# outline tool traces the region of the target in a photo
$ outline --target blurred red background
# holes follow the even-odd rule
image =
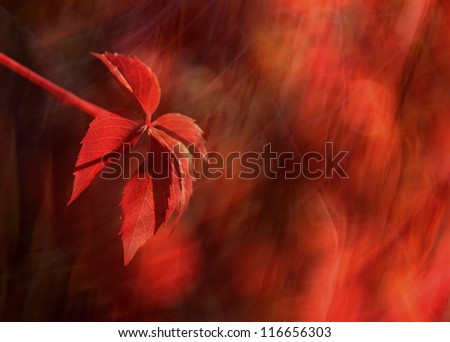
[[[127,107],[127,100],[110,75],[88,52],[108,51],[137,56],[156,71],[162,88],[162,101],[157,113],[180,112],[195,118],[204,131],[209,149],[226,154],[232,151],[260,151],[267,142],[278,152],[293,151],[299,156],[308,151],[323,151],[325,141],[333,142],[336,150],[350,151],[344,165],[350,179],[291,180],[259,178],[255,180],[229,179],[196,181],[190,206],[173,233],[163,228],[140,251],[130,265],[123,268],[120,236],[120,199],[124,181],[97,180],[75,203],[67,207],[79,145],[91,118],[77,110],[60,105],[50,95],[4,68],[0,68],[0,189],[0,316],[1,320],[76,321],[132,320],[221,321],[257,320],[414,321],[450,320],[450,269],[449,191],[450,169],[450,7],[448,1],[356,0],[264,0],[256,2],[220,1],[105,1],[17,1],[1,0],[0,45],[1,51],[79,96],[110,109]]]

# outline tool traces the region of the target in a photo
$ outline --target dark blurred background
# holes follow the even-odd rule
[[[204,130],[208,149],[225,155],[233,151],[260,151],[268,142],[276,152],[293,151],[299,159],[307,151],[323,152],[325,142],[333,142],[335,150],[350,151],[344,165],[350,179],[267,179],[243,180],[236,177],[196,181],[190,206],[174,232],[162,229],[141,249],[128,267],[122,265],[119,204],[124,182],[98,179],[68,208],[77,153],[91,118],[78,110],[62,106],[52,96],[1,66],[0,76],[0,319],[8,321],[226,321],[335,320],[339,321],[406,320],[450,320],[449,222],[450,136],[450,6],[446,1],[356,0],[271,0],[251,1],[191,0],[166,1],[0,0],[0,50],[45,77],[84,98],[110,109],[125,108],[128,100],[105,69],[89,52],[114,52],[138,56],[157,73],[162,89],[162,102],[156,113],[179,112],[193,117]]]

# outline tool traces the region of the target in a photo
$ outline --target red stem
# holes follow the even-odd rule
[[[65,89],[60,87],[57,85],[46,79],[0,52],[0,64],[6,67],[44,89],[53,95],[57,100],[66,105],[72,106],[81,110],[93,117],[103,113],[108,113],[108,111],[103,108],[84,100]]]

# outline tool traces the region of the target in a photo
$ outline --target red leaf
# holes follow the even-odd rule
[[[80,98],[68,91],[54,84],[6,56],[0,52],[0,63],[53,94],[60,102],[80,109],[95,118],[92,122],[82,142],[82,147],[77,159],[73,189],[69,204],[75,200],[89,185],[97,174],[101,171],[108,160],[108,154],[115,152],[124,153],[124,143],[134,145],[146,130],[149,134],[149,152],[153,152],[156,159],[152,160],[148,158],[126,185],[121,203],[123,214],[121,233],[123,242],[125,265],[129,263],[137,251],[154,232],[177,212],[179,217],[185,211],[192,192],[193,180],[189,173],[190,154],[185,145],[193,144],[202,155],[206,154],[205,142],[202,136],[202,130],[196,125],[194,120],[180,114],[165,114],[152,123],[151,118],[160,101],[160,89],[158,81],[152,70],[138,59],[110,53],[100,54],[93,53],[94,56],[101,60],[128,94],[138,101],[146,115],[145,123],[132,119],[133,115],[128,112],[119,116]],[[162,164],[162,170],[166,177],[162,177],[154,168]],[[165,165],[164,160],[165,152],[168,157]],[[180,146],[180,150],[175,149],[176,144]]]
[[[166,131],[170,135],[176,139],[183,141],[187,145],[193,144],[196,148],[202,155],[206,155],[206,149],[205,142],[202,136],[203,132],[199,126],[195,124],[195,120],[191,118],[181,114],[177,113],[169,113],[161,116],[152,123],[152,127],[153,126],[160,128]]]
[[[121,235],[124,253],[124,266],[129,263],[139,248],[150,238],[152,230],[156,227],[155,204],[162,203],[165,199],[164,194],[159,191],[153,191],[153,181],[150,175],[143,172],[137,172],[125,186],[121,204],[123,212],[122,221]]]
[[[159,104],[161,93],[159,83],[152,70],[138,59],[136,57],[132,58],[117,54],[107,53],[102,54],[92,53],[92,54],[103,62],[125,91],[138,101],[148,118],[149,123],[151,116]]]
[[[166,216],[166,221],[170,220],[175,213],[180,211],[180,201],[182,190],[182,185],[180,175],[180,168],[178,162],[175,158],[171,157],[170,160],[170,175],[171,179],[170,184],[170,189],[169,187],[170,192],[168,200],[168,206]],[[157,231],[155,228],[155,233]]]
[[[165,146],[173,153],[176,158],[178,170],[180,171],[180,175],[181,191],[179,201],[179,216],[181,216],[186,209],[190,198],[192,194],[193,184],[193,179],[190,174],[189,169],[189,162],[190,160],[186,157],[190,156],[189,152],[186,146],[163,131],[153,127],[151,133],[161,144]],[[178,155],[177,153],[177,149],[174,147],[179,146]]]
[[[104,167],[105,156],[109,153],[115,151],[122,152],[123,143],[130,142],[135,136],[140,126],[139,124],[111,113],[109,114],[103,114],[98,116],[92,121],[86,134],[82,141],[82,147],[78,156],[72,193],[69,204],[73,202],[89,185],[94,178]]]
[[[131,261],[137,250],[151,237],[151,232],[155,233],[162,224],[168,220],[179,206],[181,189],[177,173],[176,165],[173,158],[164,158],[164,156],[169,156],[167,149],[152,139],[151,143],[153,155],[153,160],[149,160],[141,166],[139,170],[125,186],[121,204],[123,212],[121,234],[124,251],[124,264],[126,265]],[[161,165],[163,169],[155,169]]]

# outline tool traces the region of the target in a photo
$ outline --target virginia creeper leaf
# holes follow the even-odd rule
[[[141,165],[139,169],[125,186],[121,204],[123,209],[121,235],[123,243],[124,253],[124,264],[127,265],[131,260],[139,248],[148,240],[152,233],[156,233],[159,227],[171,217],[175,210],[179,209],[179,201],[181,189],[175,166],[174,159],[170,157],[169,151],[158,142],[151,138],[152,159],[148,159],[146,164]]]
[[[88,130],[82,141],[82,146],[76,164],[76,169],[74,173],[74,180],[73,189],[69,204],[73,202],[89,185],[94,178],[104,167],[108,153],[115,151],[122,152],[121,150],[125,143],[131,141],[139,128],[139,124],[131,120],[123,118],[112,113],[106,114],[105,113],[98,116],[91,122]]]
[[[156,227],[155,202],[161,204],[166,198],[166,194],[160,191],[154,191],[153,186],[153,181],[150,175],[144,170],[139,170],[130,180],[125,186],[121,204],[123,212],[122,219],[122,226],[120,234],[123,242],[124,258],[124,266],[130,262],[137,251],[150,237],[152,232],[150,227]]]
[[[159,105],[161,93],[159,83],[154,73],[150,68],[135,57],[133,58],[128,57],[114,53],[105,53],[103,54],[91,53],[105,64],[124,90],[138,101],[147,117],[150,117]]]
[[[195,124],[195,120],[184,115],[177,113],[169,113],[161,116],[153,122],[153,126],[166,130],[168,134],[179,140],[183,141],[187,145],[193,144],[196,148],[202,155],[206,155],[206,149],[205,142],[203,138],[203,132],[200,127]]]
[[[152,134],[162,145],[166,146],[169,151],[171,151],[176,159],[180,173],[181,192],[180,194],[179,213],[178,217],[184,212],[187,207],[188,201],[192,194],[193,184],[193,179],[190,174],[189,161],[190,154],[186,146],[179,141],[169,135],[163,131],[156,128],[152,128]],[[178,144],[178,150],[175,148]]]
[[[152,123],[152,115],[160,102],[160,87],[157,79],[152,70],[138,59],[112,53],[92,54],[103,62],[124,90],[139,103],[145,115],[146,120],[132,119],[133,115],[125,114],[124,110],[114,113],[80,98],[67,90],[60,87],[13,60],[0,52],[0,63],[54,95],[59,102],[78,108],[94,118],[82,142],[82,146],[75,167],[73,189],[69,204],[73,202],[88,186],[108,161],[108,155],[113,152],[125,153],[125,144],[135,145],[145,131],[148,135],[148,150],[154,158],[148,157],[125,186],[121,203],[123,213],[121,231],[124,253],[124,265],[128,264],[138,250],[160,226],[169,220],[177,213],[179,217],[185,211],[192,192],[193,179],[189,173],[191,157],[186,146],[192,144],[203,156],[207,153],[201,130],[192,119],[180,114],[165,114]]]

